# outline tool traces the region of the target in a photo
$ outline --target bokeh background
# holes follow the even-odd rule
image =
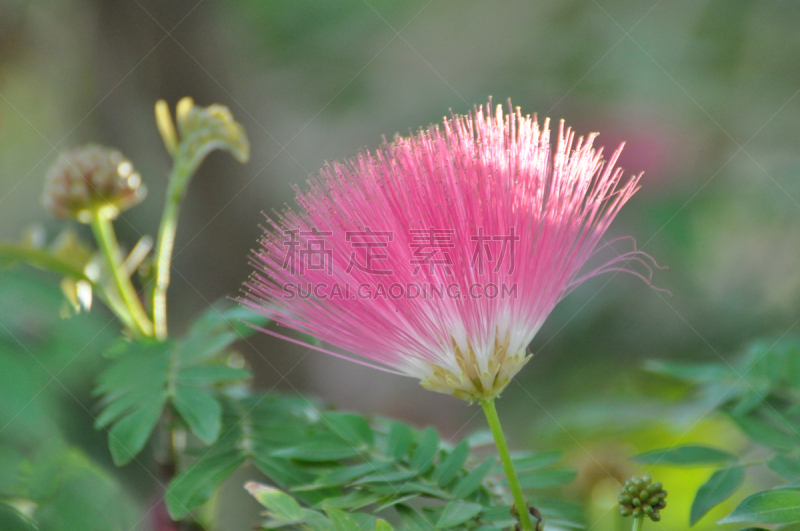
[[[612,148],[627,142],[620,164],[630,173],[644,172],[641,190],[622,211],[610,232],[630,235],[670,271],[658,271],[654,282],[675,296],[658,293],[632,277],[611,275],[589,281],[560,304],[530,348],[536,354],[499,403],[515,446],[539,449],[566,448],[569,462],[579,470],[578,481],[560,494],[586,502],[589,529],[613,531],[627,526],[612,507],[618,480],[636,471],[625,459],[640,451],[677,442],[711,442],[735,449],[743,442],[729,424],[690,408],[665,410],[660,400],[672,390],[640,369],[645,359],[728,359],[755,337],[793,335],[800,313],[800,34],[800,2],[741,0],[559,0],[494,2],[465,0],[297,0],[290,2],[189,0],[1,0],[0,5],[0,240],[16,240],[28,226],[42,222],[52,236],[60,229],[39,204],[44,173],[59,151],[91,141],[116,146],[133,160],[149,188],[148,200],[115,223],[121,240],[131,246],[141,235],[156,233],[170,161],[154,126],[153,103],[161,97],[173,104],[188,94],[199,104],[225,103],[246,129],[252,144],[252,159],[243,167],[222,153],[212,154],[193,182],[181,217],[170,294],[171,329],[179,331],[208,303],[236,294],[249,273],[247,254],[258,238],[261,213],[293,203],[291,185],[300,185],[325,162],[378,146],[383,135],[404,134],[491,98],[555,120],[563,118],[580,133],[600,131],[599,144]],[[66,321],[59,320],[57,279],[25,270],[0,273],[0,343],[8,354],[0,368],[8,382],[32,381],[29,394],[21,386],[19,403],[0,406],[7,423],[31,425],[30,408],[54,417],[64,434],[108,466],[103,437],[92,431],[90,384],[100,351],[115,329],[103,309]],[[260,388],[311,394],[336,406],[398,417],[457,438],[483,426],[477,407],[420,389],[415,381],[382,374],[261,336],[241,346]],[[667,510],[660,529],[685,529],[690,498],[710,472],[655,471],[687,485],[687,493],[670,491],[676,508]],[[242,475],[224,495],[222,529],[247,529],[258,511],[240,490]],[[131,468],[123,471],[141,500],[147,498],[148,477]],[[735,498],[700,522],[708,528],[739,500]]]

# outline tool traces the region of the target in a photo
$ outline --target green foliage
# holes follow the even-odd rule
[[[737,457],[726,451],[706,446],[690,445],[686,445],[660,450],[656,450],[648,452],[635,456],[633,460],[640,463],[651,464],[683,466],[710,466],[727,463],[732,463],[737,461]]]
[[[0,271],[0,460],[0,530],[75,531],[136,530],[139,519],[130,495],[121,488],[118,480],[105,469],[102,449],[84,439],[85,450],[75,446],[73,432],[78,428],[91,430],[88,412],[81,405],[87,399],[80,384],[94,377],[102,362],[101,351],[108,345],[113,331],[104,329],[108,316],[85,314],[65,321],[58,316],[58,306],[62,299],[57,283],[43,282],[41,275],[28,271]]]
[[[324,531],[364,531],[370,529],[377,531],[391,531],[393,527],[385,521],[366,514],[357,512],[347,513],[334,507],[327,506],[321,511],[301,507],[291,496],[277,489],[252,482],[246,485],[247,489],[261,505],[267,508],[267,520],[262,523],[262,527],[266,529],[273,529],[294,526],[304,529]]]
[[[633,458],[638,462],[674,466],[721,466],[697,492],[691,511],[690,524],[694,525],[714,507],[734,494],[744,482],[745,466],[764,465],[787,481],[797,481],[800,477],[800,420],[800,339],[786,339],[775,342],[756,342],[735,362],[697,364],[654,362],[648,364],[648,370],[687,384],[689,392],[705,403],[711,402],[717,410],[732,421],[760,452],[769,454],[767,459],[736,465],[737,457],[724,450],[700,446],[684,446],[651,451]],[[756,493],[746,498],[722,523],[750,522],[771,524],[800,522],[800,499],[794,483],[784,483],[783,487]]]
[[[61,297],[55,284],[42,292],[42,300],[52,307],[49,312],[25,310],[2,302],[19,298],[0,280],[0,312],[15,312],[20,327],[0,331],[0,355],[4,355],[0,383],[0,449],[0,529],[36,524],[40,530],[132,529],[139,518],[116,481],[82,451],[64,443],[54,406],[72,400],[59,385],[46,386],[52,374],[67,379],[74,368],[107,366],[99,376],[96,391],[103,395],[96,424],[108,427],[111,457],[122,463],[146,445],[159,421],[167,428],[193,432],[179,461],[179,472],[168,485],[166,505],[174,519],[186,518],[209,501],[224,481],[248,462],[302,508],[312,529],[347,529],[354,521],[364,529],[392,529],[381,517],[397,520],[401,529],[506,529],[513,523],[502,468],[496,459],[480,451],[487,438],[479,434],[448,444],[431,428],[417,430],[404,423],[325,409],[322,405],[301,397],[253,394],[240,383],[249,373],[226,363],[232,344],[252,331],[243,321],[262,326],[263,319],[235,305],[218,306],[200,315],[183,338],[166,341],[112,339],[111,333],[102,332],[104,320],[90,313],[63,322],[55,309]],[[546,489],[575,477],[573,472],[557,469],[560,453],[516,454],[512,456],[522,481],[532,489]],[[553,525],[581,526],[580,507],[544,497],[530,498]],[[36,358],[12,339],[25,338],[26,315],[47,323],[51,335],[37,335]],[[37,278],[13,273],[14,287],[32,295],[42,288]],[[74,352],[91,356],[79,364]],[[66,352],[48,350],[50,341]],[[32,514],[19,512],[29,506],[38,508]],[[93,373],[84,371],[80,377],[93,379]],[[97,447],[91,453],[105,458]],[[42,446],[43,440],[58,443]]]
[[[103,409],[95,423],[98,428],[110,427],[108,437],[112,456],[116,465],[123,465],[131,461],[145,446],[165,407],[171,405],[191,431],[206,444],[211,444],[219,437],[221,426],[222,408],[216,395],[219,386],[248,379],[250,375],[248,371],[224,365],[223,355],[233,342],[246,334],[249,329],[240,327],[239,319],[245,315],[239,307],[221,310],[212,306],[190,329],[187,336],[177,341],[158,341],[150,339],[120,344],[113,350],[114,362],[98,379],[97,394],[103,396]],[[247,317],[257,321],[258,317],[248,312]]]
[[[23,514],[14,507],[5,503],[0,502],[0,523],[5,531],[36,531],[36,526],[34,522],[30,520],[27,516]]]
[[[694,525],[714,507],[729,498],[741,485],[744,479],[744,468],[741,466],[734,466],[729,468],[716,471],[707,482],[700,487],[697,493],[691,508],[690,519],[690,525]]]
[[[437,432],[430,428],[418,431],[402,423],[378,419],[371,421],[361,415],[331,411],[319,412],[319,406],[305,399],[272,395],[226,398],[222,435],[216,443],[198,451],[199,458],[172,481],[166,501],[173,518],[181,518],[207,501],[220,484],[245,462],[249,462],[287,493],[275,490],[264,491],[279,499],[289,495],[304,510],[288,513],[259,499],[270,511],[265,529],[301,524],[313,529],[329,529],[322,522],[347,521],[336,511],[343,511],[361,525],[366,521],[374,527],[375,515],[392,508],[411,530],[418,524],[424,528],[499,529],[511,522],[511,515],[503,497],[497,494],[503,473],[492,458],[473,457],[468,441],[464,440],[452,446],[441,441]],[[518,456],[517,461],[526,465],[522,472],[524,478],[554,464],[558,457],[553,454]],[[580,519],[578,508],[570,506],[566,511],[545,500],[540,508],[545,514],[554,514],[577,525]],[[360,513],[370,506],[372,516]]]
[[[790,523],[800,521],[800,490],[785,488],[779,488],[756,493],[744,499],[731,514],[719,523],[730,523],[753,522],[772,524]]]
[[[62,259],[48,251],[34,248],[8,244],[0,244],[0,265],[12,265],[18,263],[25,263],[46,270],[50,271],[62,276],[78,280],[89,280],[80,268]]]

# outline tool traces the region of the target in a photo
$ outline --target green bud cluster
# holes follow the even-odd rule
[[[144,199],[146,191],[139,174],[135,172],[131,163],[122,153],[116,150],[96,145],[88,145],[62,154],[48,171],[44,193],[42,199],[44,206],[56,217],[61,219],[70,218],[86,223],[90,222],[93,212],[98,212],[112,220],[118,213],[136,205]]]
[[[633,477],[625,483],[618,497],[621,516],[630,516],[639,517],[643,515],[649,516],[651,520],[656,522],[661,520],[660,510],[666,507],[666,499],[668,492],[663,487],[661,482],[652,483],[652,479],[648,474],[641,477]]]

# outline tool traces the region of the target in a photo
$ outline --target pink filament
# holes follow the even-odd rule
[[[551,154],[549,120],[540,125],[535,117],[523,116],[517,108],[505,113],[500,105],[492,114],[491,103],[466,116],[455,115],[414,135],[385,142],[375,153],[363,152],[346,161],[327,164],[304,192],[297,190],[298,213],[288,209],[268,221],[259,248],[252,253],[251,262],[256,270],[246,284],[241,302],[286,327],[303,332],[371,362],[357,362],[392,372],[408,372],[408,363],[421,361],[449,367],[448,352],[456,348],[492,349],[496,343],[520,343],[524,349],[556,304],[585,280],[608,271],[630,272],[650,284],[655,260],[635,248],[584,274],[578,273],[594,252],[619,209],[637,191],[640,175],[624,180],[622,169],[615,168],[622,146],[604,163],[601,150],[592,147],[596,134],[577,138],[560,122],[556,149]],[[390,297],[318,298],[285,298],[284,284],[320,285],[377,284],[409,283],[456,284],[464,294],[473,283],[517,286],[517,297],[395,299]],[[427,266],[415,272],[415,240],[411,230],[449,229],[449,273],[441,264],[430,271]],[[380,277],[348,266],[353,252],[363,264],[364,250],[355,248],[347,232],[368,230],[391,232],[393,239],[377,251],[389,256],[375,265],[392,273]],[[297,249],[306,249],[315,239],[311,229],[328,234],[321,238],[331,257],[331,270],[306,267],[302,273],[285,268],[290,230],[299,230]],[[472,262],[476,244],[472,239],[482,230],[487,236],[516,234],[514,266],[485,263],[482,275]],[[645,274],[626,267],[633,262],[644,266]],[[495,258],[500,254],[500,243],[494,243]],[[340,357],[332,351],[310,347]]]

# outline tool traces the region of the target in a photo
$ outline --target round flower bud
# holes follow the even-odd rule
[[[660,521],[661,517],[660,510],[666,507],[666,501],[667,491],[663,489],[660,482],[653,483],[652,478],[648,475],[640,477],[634,477],[625,482],[618,499],[621,516],[628,516],[641,517],[645,515],[649,516],[653,521]]]
[[[142,201],[146,194],[146,189],[141,180],[141,176],[135,172],[132,164],[122,153],[117,150],[97,145],[88,145],[62,153],[48,171],[42,201],[44,205],[55,217],[63,219],[70,218],[86,223],[90,222],[93,213],[97,212],[112,220],[122,211],[129,209]]]

